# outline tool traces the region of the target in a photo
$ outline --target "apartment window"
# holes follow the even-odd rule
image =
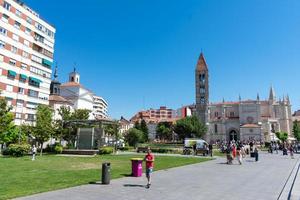
[[[34,55],[31,56],[32,61],[36,62],[40,64],[42,63],[42,58],[38,57]]]
[[[15,14],[19,17],[21,17],[22,14],[21,11],[20,12],[17,8],[16,11],[16,13]]]
[[[7,23],[8,23],[9,17],[8,15],[4,14],[2,14],[2,21],[6,22]]]
[[[23,51],[22,54],[23,57],[28,58],[29,58],[29,53],[25,51]]]
[[[30,29],[26,27],[25,32],[26,34],[30,35],[31,33],[31,29]]]
[[[32,121],[34,121],[35,117],[35,115],[33,114],[27,114],[27,120]]]
[[[11,48],[11,52],[12,52],[16,54],[17,54],[18,49],[16,48],[18,47],[12,46]]]
[[[10,10],[11,6],[11,4],[10,4],[5,1],[4,0],[3,6],[6,10]]]
[[[15,21],[14,27],[18,29],[20,29],[21,25],[21,23],[17,21]]]
[[[18,98],[16,105],[17,104],[18,109],[19,108],[22,108],[24,104],[24,100],[19,100]]]
[[[6,36],[7,34],[7,30],[1,27],[0,28],[0,32],[1,34]]]
[[[28,96],[37,98],[38,96],[38,92],[33,90],[30,90],[29,88],[28,92]]]
[[[15,66],[16,65],[16,61],[12,59],[10,59],[9,64]]]
[[[30,42],[28,40],[24,40],[24,46],[25,44],[28,48],[30,46]]]
[[[4,42],[0,40],[0,49],[4,48],[5,46],[5,42]]]
[[[7,91],[9,92],[13,92],[13,86],[11,85],[7,85],[6,88]]]
[[[31,77],[29,77],[29,85],[36,87],[40,87],[40,85],[41,81],[38,79]]]
[[[32,19],[29,17],[27,17],[26,21],[30,24],[32,24]]]
[[[24,83],[25,81],[26,83],[27,76],[22,74],[20,74],[19,81]],[[19,89],[20,89],[20,88],[19,87]]]
[[[16,113],[15,118],[18,119],[22,119],[22,113]]]
[[[24,88],[19,87],[18,90],[19,95],[20,94],[24,94]]]
[[[26,70],[27,69],[27,65],[22,63],[21,66],[22,69]]]
[[[13,34],[12,37],[15,41],[19,41],[19,36],[15,34]]]
[[[22,114],[20,113],[16,113],[15,118],[17,119],[21,119],[22,118]]]

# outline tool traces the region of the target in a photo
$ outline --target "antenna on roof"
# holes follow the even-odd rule
[[[74,62],[74,71],[76,74],[76,66],[77,66],[76,62]]]

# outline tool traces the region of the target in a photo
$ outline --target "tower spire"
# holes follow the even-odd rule
[[[203,52],[201,51],[197,64],[196,70],[201,71],[208,71],[208,67],[205,60]]]
[[[260,97],[258,92],[257,95],[257,101],[260,101]]]
[[[269,96],[269,101],[275,101],[276,99],[275,92],[273,86],[271,86]]]

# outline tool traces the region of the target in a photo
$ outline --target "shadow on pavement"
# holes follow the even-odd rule
[[[130,174],[119,174],[126,177],[132,177],[132,176],[131,172]]]
[[[145,185],[131,184],[125,184],[122,186],[127,187],[141,187],[145,188],[146,186]]]

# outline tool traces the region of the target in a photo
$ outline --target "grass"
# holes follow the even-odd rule
[[[110,155],[91,157],[66,157],[51,155],[45,155],[41,157],[38,156],[36,161],[31,161],[30,157],[13,158],[9,157],[0,157],[0,178],[1,182],[0,191],[0,199],[8,199],[43,192],[80,185],[101,180],[100,179],[101,173],[101,163],[106,162],[111,162],[111,175],[113,179],[123,177],[129,175],[131,172],[131,167],[130,158],[135,157],[142,157],[142,155]],[[159,170],[207,161],[210,158],[194,158],[163,156],[156,156],[155,166],[155,170]]]

